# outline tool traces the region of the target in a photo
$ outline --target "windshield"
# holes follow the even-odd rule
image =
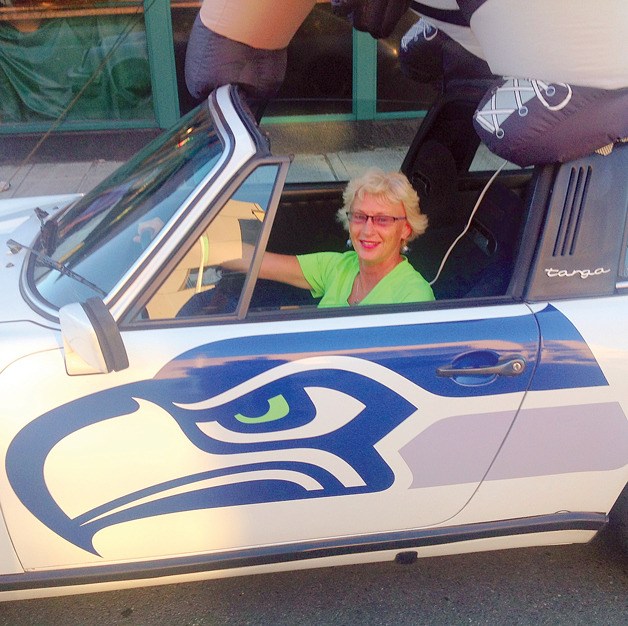
[[[38,249],[59,263],[108,293],[143,252],[138,236],[138,224],[156,218],[165,224],[192,194],[215,166],[223,151],[223,146],[215,130],[208,108],[205,104],[183,118],[179,124],[153,142],[119,170],[84,197],[55,217],[51,228],[47,223],[48,236],[37,242]],[[93,289],[53,269],[39,258],[33,258],[31,275],[36,291],[55,308],[96,295]]]

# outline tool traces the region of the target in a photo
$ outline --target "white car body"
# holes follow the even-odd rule
[[[14,599],[185,581],[280,570],[391,559],[400,554],[423,557],[502,548],[589,541],[606,524],[609,512],[628,481],[628,339],[622,331],[628,312],[628,297],[621,287],[608,296],[540,300],[507,298],[345,311],[287,310],[248,316],[256,270],[269,230],[262,230],[251,273],[235,309],[217,317],[150,320],[139,310],[158,306],[144,299],[192,239],[227,205],[245,182],[263,187],[270,171],[275,176],[265,209],[271,221],[289,162],[263,153],[243,119],[235,90],[222,87],[209,102],[225,149],[153,239],[97,302],[85,307],[85,290],[61,305],[44,300],[31,276],[40,223],[31,210],[72,203],[76,197],[0,202],[0,244],[7,250],[0,271],[0,458],[0,598]],[[593,266],[588,277],[563,274],[555,280],[597,281]],[[10,239],[27,247],[9,252],[5,242]],[[473,372],[481,366],[502,368],[498,373]],[[469,371],[456,374],[435,370],[454,366]]]

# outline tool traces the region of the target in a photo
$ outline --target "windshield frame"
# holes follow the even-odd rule
[[[187,207],[225,159],[225,145],[208,110],[202,106],[182,119],[175,127],[152,142],[93,190],[49,219],[47,224],[54,224],[60,235],[51,250],[46,250],[41,231],[32,248],[46,254],[58,263],[89,279],[106,293],[105,300],[119,289],[128,273],[149,251],[152,245],[143,247],[134,241],[128,230],[137,230],[137,223],[155,211],[161,211],[166,224]],[[31,254],[28,262],[27,277],[29,286],[38,301],[55,310],[74,301],[80,301],[95,294],[87,291],[42,262],[35,254]],[[196,143],[190,144],[191,150],[185,151],[186,134],[193,138],[196,127]],[[127,248],[123,256],[110,257],[125,244]],[[91,267],[91,271],[85,272],[84,267]]]
[[[200,106],[207,107],[213,126],[213,130],[221,145],[221,151],[218,159],[175,211],[154,239],[119,278],[103,299],[113,313],[117,303],[128,300],[128,291],[136,292],[134,281],[138,276],[142,276],[142,282],[149,284],[150,277],[141,275],[147,267],[157,268],[164,258],[163,248],[175,249],[179,239],[185,236],[186,226],[197,219],[195,215],[190,218],[190,213],[197,213],[194,208],[201,202],[209,204],[242,164],[261,151],[268,150],[267,146],[261,146],[259,140],[261,135],[246,117],[247,111],[242,106],[237,88],[228,86],[218,90],[211,95],[208,101]],[[29,254],[23,266],[21,285],[22,293],[29,306],[48,319],[57,320],[59,306],[50,302],[40,293],[34,280],[34,272],[37,262],[34,254]],[[138,158],[159,148],[164,141],[160,142],[156,140],[139,153]],[[185,126],[191,116],[187,116],[163,137],[173,136],[177,129]],[[102,183],[106,185],[112,180],[120,181],[120,171]],[[61,216],[76,206],[76,202],[70,204],[60,212]],[[34,247],[41,247],[40,236],[35,241]],[[238,157],[235,164],[231,164],[234,154]],[[116,310],[115,320],[123,313]]]

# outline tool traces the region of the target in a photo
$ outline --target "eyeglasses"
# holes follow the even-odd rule
[[[396,217],[388,215],[370,215],[360,212],[347,211],[347,215],[349,222],[359,225],[365,225],[370,218],[375,227],[390,227],[397,221],[407,220],[407,217]]]

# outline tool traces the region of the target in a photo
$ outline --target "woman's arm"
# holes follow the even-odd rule
[[[288,284],[303,289],[311,289],[310,285],[306,280],[296,256],[292,255],[286,255],[266,252],[263,257],[259,277],[274,280]]]
[[[273,280],[291,285],[303,289],[311,289],[310,284],[306,281],[296,256],[265,252],[263,257],[259,275],[260,278]],[[249,244],[242,244],[242,258],[233,260],[223,263],[223,267],[238,271],[247,271],[250,266],[254,250],[253,246]]]
[[[266,252],[263,257],[259,277],[285,283],[303,289],[311,289],[310,284],[306,281],[296,256]],[[222,262],[221,266],[234,271],[247,272],[252,260],[254,245],[242,243],[242,258]],[[150,239],[154,238],[164,225],[163,221],[158,217],[138,223],[138,233],[133,240],[139,243],[144,232],[150,233]]]

